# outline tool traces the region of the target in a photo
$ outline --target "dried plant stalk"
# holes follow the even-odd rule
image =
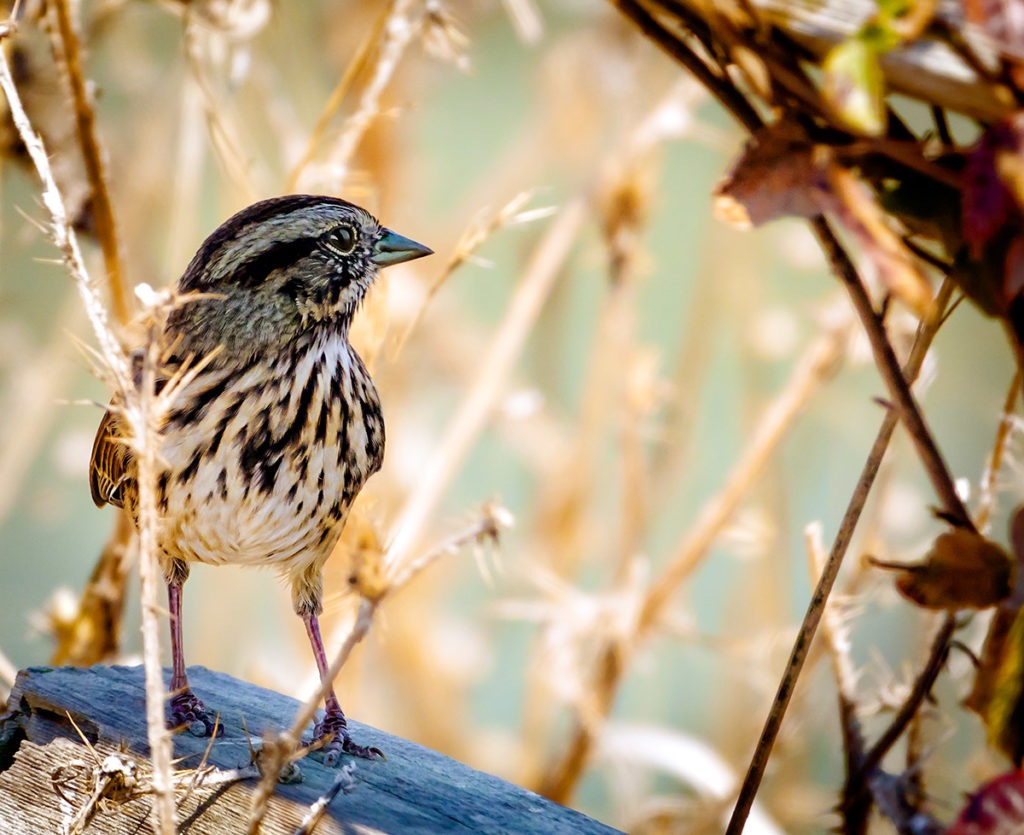
[[[829,556],[811,598],[764,727],[752,757],[729,823],[729,832],[734,835],[742,831],[745,820],[757,791],[788,705],[801,672],[819,622],[868,497],[900,417],[896,410],[889,410],[883,420],[836,534]],[[944,320],[941,314],[921,325],[905,368],[898,372],[908,388],[918,376],[925,357],[939,328]],[[937,293],[936,307],[939,312],[946,311],[956,286],[948,278]],[[882,339],[889,343],[883,332]]]
[[[323,139],[330,121],[341,106],[354,81],[365,69],[375,46],[377,46],[393,13],[392,9],[388,7],[380,17],[374,28],[362,42],[357,52],[349,62],[342,76],[331,93],[308,138],[307,143],[302,155],[291,171],[286,186],[288,192],[295,191],[300,185],[302,176],[312,160]]]
[[[594,698],[594,714],[604,719],[628,667],[628,661],[637,646],[659,623],[663,610],[681,584],[700,563],[764,468],[771,455],[810,399],[837,370],[852,328],[852,321],[818,337],[807,349],[784,388],[763,413],[738,461],[727,477],[725,485],[704,507],[667,566],[651,585],[642,604],[633,635],[629,642],[611,643],[601,651],[590,685]],[[568,802],[588,762],[597,730],[595,723],[577,720],[564,752],[548,770],[540,785],[540,792],[558,802]]]
[[[564,205],[536,250],[490,346],[480,362],[478,375],[470,387],[450,424],[443,439],[424,468],[424,476],[406,505],[395,527],[397,532],[385,555],[385,567],[390,575],[397,576],[415,549],[451,481],[483,427],[506,383],[509,375],[541,308],[570,252],[586,213],[584,200],[579,197]]]
[[[830,602],[824,606],[821,617],[821,626],[825,645],[830,659],[839,702],[839,714],[847,771],[851,772],[860,762],[863,756],[863,737],[857,716],[856,675],[850,653],[851,645],[849,629],[837,605],[836,599],[833,595]],[[828,564],[828,556],[823,544],[823,528],[820,522],[814,522],[805,527],[804,536],[807,547],[812,577],[820,579]]]
[[[107,186],[103,152],[100,147],[95,121],[95,112],[86,89],[86,84],[81,65],[79,40],[72,23],[68,0],[55,0],[50,6],[56,19],[62,54],[69,81],[79,143],[91,192],[91,202],[96,236],[102,249],[114,315],[117,322],[123,325],[130,321],[131,305],[121,262],[119,241],[112,204]]]
[[[158,588],[162,586],[162,574],[157,555],[159,547],[157,532],[158,515],[156,486],[159,470],[158,458],[159,432],[164,416],[154,395],[160,350],[158,339],[163,321],[151,325],[142,374],[142,382],[136,407],[126,413],[131,417],[138,483],[139,543],[139,568],[141,587],[141,607],[148,737],[153,767],[152,781],[156,800],[154,807],[154,828],[164,835],[172,835],[176,830],[176,816],[171,768],[172,740],[165,723],[165,690],[160,656]]]
[[[333,191],[339,191],[348,177],[351,159],[368,127],[380,113],[380,100],[400,62],[406,48],[422,29],[425,12],[424,5],[413,0],[394,0],[390,13],[384,25],[384,33],[371,77],[365,88],[355,111],[347,120],[328,160]]]
[[[99,344],[107,372],[125,399],[127,416],[142,417],[143,433],[135,432],[137,451],[141,458],[149,460],[149,481],[141,477],[143,471],[140,463],[140,504],[143,509],[140,527],[155,531],[154,461],[156,453],[152,434],[148,431],[151,419],[145,391],[139,403],[131,402],[135,390],[129,370],[128,359],[109,326],[106,312],[86,269],[75,234],[68,221],[63,199],[53,177],[42,141],[30,123],[22,105],[5,55],[0,50],[0,86],[6,95],[14,123],[43,183],[42,199],[50,215],[49,232],[58,248],[81,296]],[[147,718],[154,768],[154,783],[158,788],[154,812],[156,829],[164,835],[174,832],[174,802],[170,766],[170,739],[164,726],[163,709],[163,687],[159,662],[159,646],[154,630],[144,629],[147,690]],[[149,536],[140,546],[142,564],[156,565],[155,541]],[[144,584],[143,617],[155,616],[155,607],[148,604],[153,592]],[[139,425],[133,420],[133,427],[138,431]],[[10,30],[6,29],[0,35],[7,35]]]

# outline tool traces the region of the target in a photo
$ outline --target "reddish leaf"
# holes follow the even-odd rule
[[[964,237],[970,248],[970,255],[976,259],[981,257],[985,246],[1003,229],[1019,207],[1021,198],[1019,153],[1024,145],[1024,118],[1019,114],[989,127],[967,159],[962,209]]]
[[[947,835],[1008,835],[1024,831],[1024,775],[1018,770],[999,776],[986,784],[972,796],[954,823],[947,831]]]

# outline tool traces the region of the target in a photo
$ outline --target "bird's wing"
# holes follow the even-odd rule
[[[98,508],[107,503],[124,509],[126,501],[134,502],[137,495],[135,457],[125,438],[125,429],[119,408],[119,398],[115,396],[109,405],[99,425],[92,450],[89,471],[90,488],[93,500]],[[154,391],[156,395],[162,391],[168,380],[182,365],[181,359],[171,355],[160,368],[154,382]],[[143,354],[142,349],[136,349],[131,356],[135,386],[141,385]]]
[[[124,504],[126,484],[134,479],[133,456],[121,433],[121,423],[113,402],[105,413],[99,425],[94,442],[89,469],[90,488],[94,503],[100,508],[107,503],[123,508]]]

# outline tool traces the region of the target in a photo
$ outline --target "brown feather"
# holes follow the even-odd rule
[[[92,498],[97,507],[109,504],[124,508],[124,483],[130,479],[131,452],[121,437],[118,418],[113,408],[108,408],[101,421],[94,441],[89,470],[90,487]]]

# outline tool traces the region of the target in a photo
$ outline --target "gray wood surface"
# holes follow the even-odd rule
[[[96,761],[69,720],[68,713],[101,757],[119,748],[138,761],[141,774],[148,768],[142,667],[97,667],[87,668],[30,668],[20,673],[0,723],[0,834],[62,832],[84,802],[84,781],[69,783],[63,799],[53,786],[54,778],[75,773],[74,760],[92,767]],[[475,770],[421,746],[351,721],[352,734],[359,743],[379,747],[387,756],[387,762],[342,759],[354,765],[352,786],[334,799],[315,833],[521,833],[610,833],[616,830],[493,776]],[[223,769],[235,769],[250,764],[250,740],[287,727],[299,706],[296,700],[198,666],[188,669],[193,688],[211,709],[220,711],[226,734],[210,748],[209,762]],[[199,789],[179,801],[179,832],[195,834],[244,832],[255,778],[222,787]],[[313,803],[331,787],[337,772],[308,757],[299,763],[302,782],[278,785],[262,830],[266,833],[293,833]],[[148,833],[149,796],[126,801],[107,804],[86,827],[85,833]],[[179,734],[174,739],[178,770],[197,766],[210,740]]]

